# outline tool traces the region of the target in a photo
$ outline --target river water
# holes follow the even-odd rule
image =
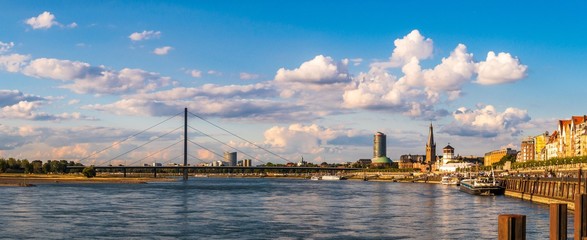
[[[548,239],[548,206],[502,196],[489,197],[473,196],[460,192],[457,187],[432,184],[348,181],[314,181],[299,179],[193,178],[186,182],[174,182],[139,184],[46,184],[31,188],[0,188],[0,238],[15,239],[235,239],[497,239],[497,216],[503,213],[523,214],[527,216],[527,239]],[[570,213],[568,226],[574,226]]]

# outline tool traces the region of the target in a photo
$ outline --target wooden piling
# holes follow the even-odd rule
[[[587,236],[587,194],[581,194],[576,196],[575,200],[574,217],[574,239],[576,240],[580,240]]]
[[[498,217],[498,240],[526,240],[526,216],[517,214],[500,214]]]
[[[555,203],[550,203],[550,240],[567,240],[567,204]]]

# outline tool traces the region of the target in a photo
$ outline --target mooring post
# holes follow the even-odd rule
[[[574,240],[580,240],[584,237],[587,237],[587,194],[580,194],[575,197],[574,218]]]
[[[187,151],[188,131],[187,132],[188,125],[188,111],[186,107],[184,110],[184,153],[183,176],[183,180],[186,181],[188,180],[188,169],[186,168],[187,166]]]
[[[550,240],[567,240],[567,204],[559,203],[550,203]]]
[[[517,214],[500,214],[498,217],[498,240],[526,240],[526,216]]]

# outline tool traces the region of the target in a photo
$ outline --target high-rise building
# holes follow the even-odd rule
[[[224,154],[224,158],[225,162],[227,162],[229,166],[236,166],[237,164],[237,153],[235,152],[225,152]]]
[[[391,166],[392,161],[386,156],[386,135],[380,132],[378,132],[374,135],[373,150],[373,157],[371,165],[374,166],[382,167],[386,167]]]
[[[436,160],[436,145],[434,141],[433,131],[433,127],[431,123],[430,125],[429,130],[429,136],[428,140],[426,144],[426,163],[429,165],[433,165]]]
[[[246,167],[251,167],[252,165],[252,160],[250,159],[244,159],[243,162],[243,166]]]

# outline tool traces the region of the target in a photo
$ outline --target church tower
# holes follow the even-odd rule
[[[434,141],[433,131],[433,127],[431,123],[430,125],[429,130],[429,136],[428,141],[426,145],[426,163],[430,166],[435,163],[436,159],[436,145]]]

